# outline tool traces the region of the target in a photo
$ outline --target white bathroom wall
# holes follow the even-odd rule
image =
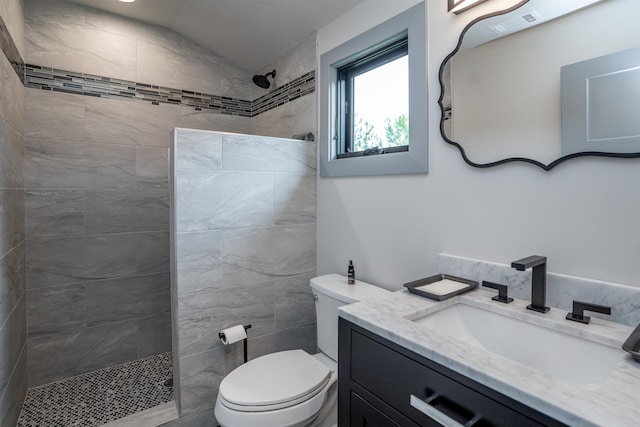
[[[460,30],[478,16],[518,2],[503,0],[492,0],[460,15],[447,13],[445,1],[427,0],[429,141],[430,158],[429,175],[349,178],[319,178],[318,183],[318,274],[335,272],[346,273],[347,260],[354,259],[357,277],[390,289],[399,289],[405,282],[437,273],[437,254],[441,252],[504,263],[532,254],[547,255],[549,271],[640,286],[640,159],[579,158],[563,163],[548,173],[530,164],[510,164],[487,169],[475,169],[464,163],[457,149],[445,143],[439,132],[440,111],[437,102],[440,91],[437,74],[441,61],[455,46]],[[317,56],[417,3],[413,0],[395,1],[368,0],[319,31]]]

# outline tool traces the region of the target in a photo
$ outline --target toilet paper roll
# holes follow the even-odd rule
[[[247,338],[246,330],[243,325],[235,325],[235,326],[225,329],[220,332],[220,336],[221,342],[225,345],[231,344],[242,340]]]

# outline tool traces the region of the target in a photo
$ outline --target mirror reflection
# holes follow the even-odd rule
[[[590,151],[603,151],[616,156],[631,157],[640,156],[640,141],[633,142],[635,146],[627,144],[621,149],[601,138],[602,145],[578,145],[569,152],[562,142],[563,128],[585,126],[574,123],[562,123],[561,71],[563,67],[634,48],[630,56],[639,68],[632,74],[625,75],[624,84],[612,85],[634,95],[625,97],[629,105],[616,102],[621,97],[612,92],[600,99],[597,111],[608,111],[609,116],[623,122],[632,134],[637,126],[630,122],[640,109],[640,82],[637,78],[640,67],[640,2],[635,0],[531,0],[523,2],[513,10],[475,21],[463,33],[459,49],[449,56],[441,68],[443,121],[442,130],[445,138],[460,145],[466,160],[481,166],[511,158],[527,158],[545,168],[568,154]],[[591,110],[587,106],[583,115],[587,117]]]

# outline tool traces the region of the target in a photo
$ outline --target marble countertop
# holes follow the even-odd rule
[[[383,298],[365,301],[341,307],[340,316],[389,340],[506,395],[571,426],[636,426],[640,424],[640,365],[621,349],[622,344],[632,331],[632,327],[591,317],[591,324],[585,325],[565,320],[567,310],[554,308],[544,315],[525,309],[529,302],[516,299],[512,304],[503,304],[490,300],[495,293],[477,289],[465,294],[440,302],[427,299],[410,293],[405,290],[394,292]],[[469,351],[469,345],[452,337],[419,328],[412,320],[460,302],[465,303],[584,338],[620,349],[620,360],[607,380],[602,384],[594,386],[583,386],[559,379],[486,350],[478,346]]]

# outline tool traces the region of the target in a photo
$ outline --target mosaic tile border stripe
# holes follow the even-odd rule
[[[198,110],[209,109],[225,114],[247,117],[253,117],[264,112],[278,107],[315,91],[315,71],[308,72],[252,102],[252,101],[166,87],[147,84],[101,76],[81,73],[29,64],[25,64],[24,86],[37,89],[63,92],[81,95],[152,103],[157,105],[161,103],[167,104],[191,106]]]
[[[146,102],[158,105],[159,104],[187,105],[199,109],[206,109],[215,110],[223,114],[235,115],[248,117],[252,117],[252,105],[251,101],[172,88],[141,83],[95,75],[80,73],[35,65],[25,64],[25,87],[104,98]]]
[[[315,92],[315,71],[310,71],[265,95],[253,101],[252,106],[252,114],[254,116],[287,103],[295,100],[301,97]]]

